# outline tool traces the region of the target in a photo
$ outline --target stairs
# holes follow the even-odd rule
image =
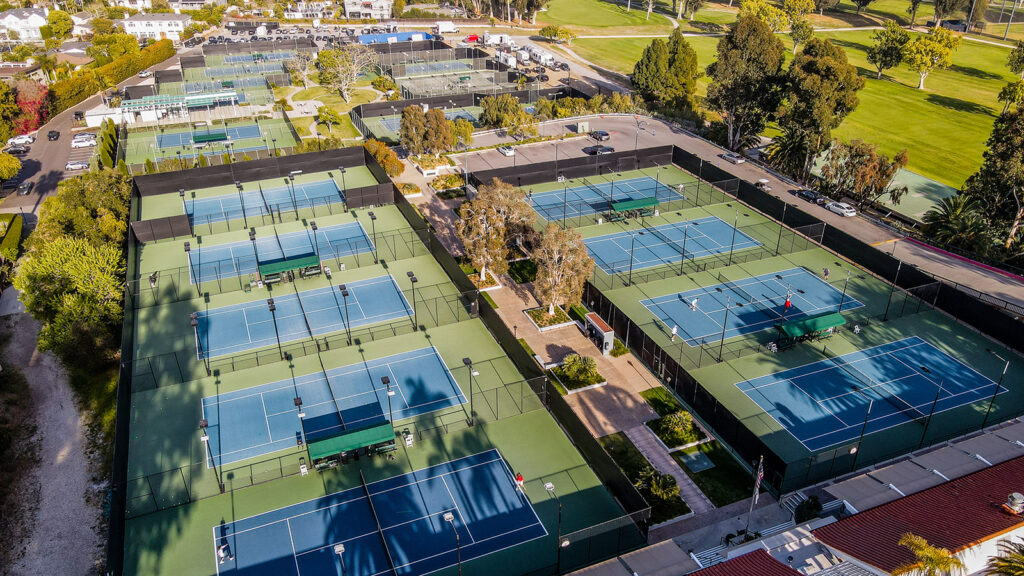
[[[711,566],[724,562],[725,558],[720,553],[727,548],[725,545],[720,545],[695,554],[694,555],[696,561],[700,564],[701,568],[705,568]]]
[[[791,515],[794,515],[796,509],[800,504],[808,499],[807,495],[801,491],[791,494],[784,499],[781,506],[786,509]]]

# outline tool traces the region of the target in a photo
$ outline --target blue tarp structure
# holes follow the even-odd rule
[[[399,32],[397,33],[375,34],[369,34],[359,35],[358,39],[361,44],[369,44],[395,42],[402,42],[428,40],[434,39],[431,34],[423,32]]]

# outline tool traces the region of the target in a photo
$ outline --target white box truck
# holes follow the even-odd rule
[[[432,31],[436,34],[457,34],[459,31],[458,27],[456,27],[454,23],[450,21],[437,21]]]
[[[533,54],[535,61],[544,66],[549,68],[553,66],[554,62],[554,57],[549,53],[544,51],[540,51]]]
[[[530,61],[530,53],[526,50],[520,50],[517,54],[519,62],[522,64],[528,64]]]
[[[512,69],[516,69],[518,64],[517,60],[515,55],[510,53],[498,53],[499,61],[505,64]]]

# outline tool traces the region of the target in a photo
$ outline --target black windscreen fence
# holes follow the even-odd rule
[[[652,168],[671,163],[672,157],[672,146],[662,146],[595,156],[576,157],[526,165],[470,172],[470,184],[475,187],[491,182],[495,178],[519,187],[527,186],[556,181],[559,176],[569,179],[598,176],[602,173],[625,171],[640,168]]]

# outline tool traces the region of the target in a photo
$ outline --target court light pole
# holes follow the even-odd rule
[[[720,341],[719,362],[721,362],[723,357],[725,335],[726,331],[729,312],[731,304],[731,296],[727,296],[727,304],[725,310],[725,316],[723,321],[722,332]]]
[[[279,350],[280,355],[282,360],[285,359],[281,345],[278,327],[276,323],[276,306],[274,302],[273,298],[268,298],[267,301],[268,308],[272,316],[273,323],[275,331],[275,336]]]
[[[183,170],[183,166],[181,156],[181,151],[179,150],[180,151],[176,151],[177,158],[179,166],[179,170]]]
[[[1004,367],[999,379],[995,386],[994,391],[989,403],[983,423],[981,428],[984,429],[987,424],[987,421],[993,408],[995,399],[998,394],[1009,367],[1009,361],[1004,358],[991,349],[986,349],[987,352],[998,359],[1004,362]]]
[[[555,498],[558,510],[557,519],[556,557],[556,573],[560,573],[560,560],[562,548],[567,547],[569,543],[568,540],[563,541],[561,533],[562,523],[562,515],[563,511],[560,499],[555,491],[554,483],[548,482],[544,484],[545,490]]]
[[[303,421],[306,415],[302,408],[303,401],[300,395],[293,398],[293,404],[297,410],[297,416],[300,421],[300,434],[297,440],[298,448],[305,444],[304,428]]]
[[[342,576],[347,576],[347,571],[344,558],[345,547],[343,543],[339,543],[334,545],[333,549],[334,553],[338,556],[341,564],[342,572]]]
[[[678,275],[682,276],[683,272],[683,268],[686,259],[685,254],[685,249],[687,240],[688,226],[689,222],[684,222],[684,236],[682,246],[682,252],[681,256],[680,267]]]
[[[896,286],[901,269],[902,265],[902,261],[898,259],[898,264],[897,269],[895,273],[893,281],[891,284],[890,291],[885,311],[883,317],[883,321],[888,321],[888,314],[891,304],[892,299]]]
[[[288,178],[291,185],[293,207],[297,212],[297,201],[294,182],[295,176],[301,174],[303,170],[294,170],[288,173]]]
[[[348,345],[352,345],[351,331],[350,333],[349,316],[347,306],[347,297],[350,295],[345,284],[341,284],[339,287],[343,299],[344,309],[344,322],[346,330],[347,337],[347,341]]]
[[[193,312],[190,316],[190,325],[193,329],[199,350],[201,356],[208,376],[212,374],[209,363],[209,359],[206,354],[200,338],[198,334],[198,312]]]
[[[861,450],[863,441],[866,431],[867,426],[870,420],[870,415],[873,408],[873,399],[864,394],[856,385],[851,388],[869,401],[868,407],[856,447],[851,450],[854,456],[853,464],[851,471],[856,470],[856,466]]]
[[[343,166],[339,166],[339,170],[342,176],[342,189],[340,194],[342,202],[344,206],[344,209],[347,213],[347,195],[346,172],[346,168]]]
[[[371,221],[372,233],[374,249],[373,251],[375,264],[379,263],[377,245],[376,233],[375,229],[376,215],[371,210],[368,214]]]
[[[237,190],[241,208],[243,216],[243,222],[245,227],[248,228],[247,219],[244,203],[243,192],[243,186],[241,182],[235,179],[234,183]]]
[[[415,287],[418,280],[412,271],[408,271],[407,276],[410,281],[412,293],[412,301],[414,316],[413,323],[413,327],[414,331],[418,331],[418,318],[416,301],[415,292]]]
[[[941,378],[939,382],[935,397],[932,404],[931,408],[925,423],[920,444],[919,445],[919,449],[924,445],[927,433],[938,402],[943,391],[944,378]],[[920,366],[921,371],[927,374],[931,373],[930,369],[925,366]]]
[[[209,443],[209,434],[207,433],[208,423],[207,419],[204,418],[199,421],[199,426],[201,433],[200,441],[205,444],[207,453],[217,479],[219,490],[222,495],[225,491],[225,486],[222,478],[219,472],[212,452],[212,448]]]
[[[318,227],[315,221],[310,221],[310,227],[312,231],[314,236],[315,247],[317,259],[319,263],[320,256],[317,230],[318,232]]]
[[[446,512],[443,516],[443,520],[449,523],[455,535],[457,547],[457,557],[458,575],[462,576],[461,555],[461,548],[460,537],[454,523],[454,516],[452,512]]]
[[[564,176],[562,173],[558,173],[558,177],[563,183],[563,210],[562,227],[565,228],[567,224],[566,225],[567,213],[567,182],[564,178]]]
[[[463,363],[467,367],[469,374],[469,388],[470,392],[469,395],[470,407],[469,424],[471,427],[475,425],[475,414],[473,398],[473,379],[474,373],[472,360],[468,357],[463,357]]]
[[[632,273],[634,256],[634,252],[635,240],[636,234],[631,234],[630,256],[628,276],[627,285],[632,285]]]
[[[381,383],[385,386],[386,390],[386,394],[388,403],[388,408],[389,416],[388,418],[389,422],[394,432],[394,427],[392,407],[391,397],[395,394],[391,389],[391,382],[389,376],[381,376]]]
[[[735,212],[734,224],[732,232],[732,238],[730,243],[730,247],[728,265],[732,266],[735,241],[738,224],[738,220],[740,213],[737,208]],[[750,215],[744,214],[745,217]]]
[[[183,208],[183,213],[187,215],[188,211],[185,202],[185,192],[184,188],[179,188],[178,192],[181,199],[182,204]]]
[[[196,273],[195,267],[193,265],[190,253],[191,247],[189,240],[184,243],[184,249],[189,265],[190,270],[194,279],[197,292],[197,296],[201,296],[200,279]]]

